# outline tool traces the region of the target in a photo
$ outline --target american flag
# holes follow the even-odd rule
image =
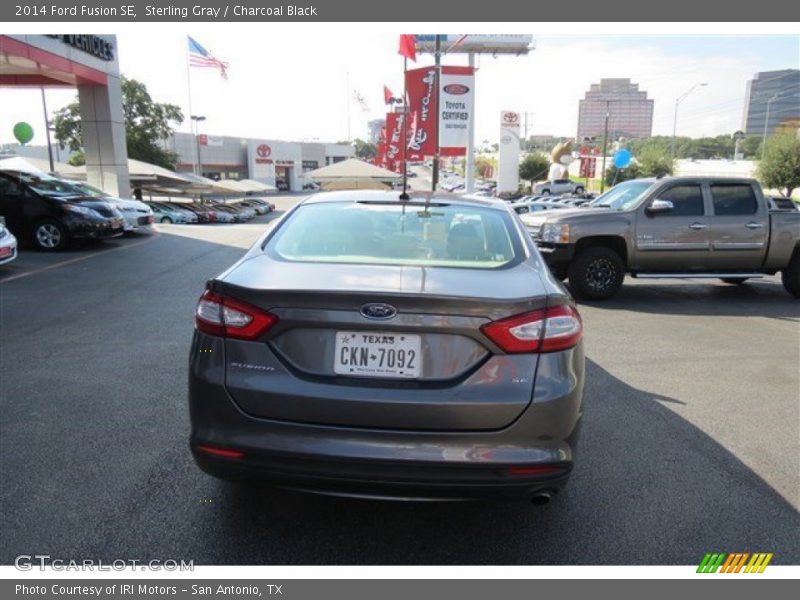
[[[212,55],[201,45],[195,40],[188,35],[188,48],[189,64],[191,67],[206,68],[213,68],[217,69],[223,78],[227,80],[227,73],[228,63],[217,58]]]

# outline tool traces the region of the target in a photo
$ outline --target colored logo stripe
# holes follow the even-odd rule
[[[746,553],[706,553],[696,571],[699,573],[716,573],[719,569],[719,573],[740,573],[744,567],[744,573],[763,573],[773,556],[773,553],[756,553],[752,554]]]

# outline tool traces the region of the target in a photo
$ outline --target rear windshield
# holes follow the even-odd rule
[[[514,262],[523,252],[518,235],[510,216],[504,212],[477,206],[407,204],[349,203],[306,204],[298,208],[267,243],[266,251],[274,257],[290,261],[484,268],[499,268]]]

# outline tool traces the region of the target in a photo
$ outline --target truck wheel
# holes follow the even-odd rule
[[[51,219],[47,219],[37,223],[33,231],[33,240],[37,248],[46,251],[56,251],[63,250],[68,245],[69,239],[68,233],[62,224],[55,220]]]
[[[625,266],[622,259],[617,252],[609,248],[601,246],[587,248],[579,253],[571,263],[568,269],[569,285],[576,297],[588,300],[602,300],[607,299],[615,295],[622,285],[625,274]]]
[[[734,285],[738,285],[742,284],[750,278],[744,277],[729,277],[720,279],[725,283]]]
[[[800,298],[800,252],[796,250],[787,268],[782,271],[782,283],[787,292],[796,298]]]

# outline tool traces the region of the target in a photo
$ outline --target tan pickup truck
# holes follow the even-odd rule
[[[574,209],[528,213],[521,218],[554,274],[568,281],[573,292],[578,298],[599,300],[609,298],[619,291],[626,273],[638,278],[718,278],[729,284],[741,284],[747,280],[781,272],[784,288],[795,297],[800,298],[800,213],[793,207],[779,208],[765,196],[757,181],[744,178],[669,177],[657,179],[636,179],[619,184],[586,206]]]

